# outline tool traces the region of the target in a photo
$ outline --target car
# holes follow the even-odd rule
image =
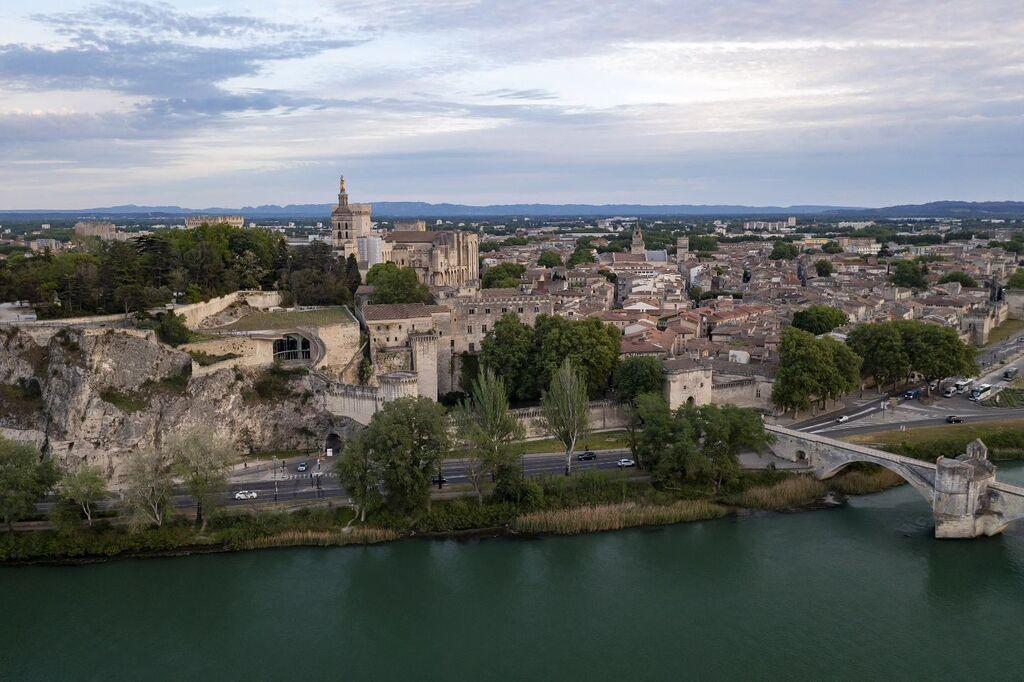
[[[245,500],[256,499],[258,495],[257,491],[242,490],[235,493],[234,498],[237,500]]]
[[[622,458],[616,461],[616,465],[620,468],[624,468],[631,467],[635,466],[635,461],[631,459],[626,458]]]
[[[946,387],[943,392],[943,398],[949,398],[955,395],[956,391],[954,387]]]
[[[906,400],[911,400],[916,399],[920,397],[921,393],[920,389],[914,389],[904,393],[903,398]]]
[[[432,485],[444,485],[448,483],[447,477],[441,476],[436,475],[431,478]]]
[[[298,464],[296,468],[297,473],[298,472],[304,472],[308,470],[308,464],[307,462],[303,462],[299,464]]]
[[[577,460],[580,461],[596,460],[596,453],[588,450],[577,455]]]
[[[849,421],[850,417],[847,415],[843,415],[835,419],[836,423],[844,423],[848,421]]]
[[[962,417],[951,415],[946,417],[946,422],[950,424],[959,424],[964,422],[964,419]]]

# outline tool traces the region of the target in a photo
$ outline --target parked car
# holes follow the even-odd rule
[[[303,462],[299,464],[298,464],[296,468],[297,473],[298,472],[304,472],[308,470],[308,464],[307,462]]]
[[[577,454],[577,460],[581,461],[596,460],[596,453],[590,450]]]
[[[432,477],[431,481],[434,486],[440,485],[444,485],[448,483],[447,478],[443,476],[438,476],[436,475]]]
[[[635,461],[631,459],[625,458],[617,460],[616,465],[620,468],[624,468],[631,467],[635,466]]]
[[[258,495],[257,491],[242,490],[235,493],[234,498],[237,500],[243,500],[256,499]]]
[[[943,392],[943,397],[949,398],[956,394],[956,389],[952,386],[948,386],[950,387],[945,388]]]
[[[962,417],[951,415],[946,417],[946,422],[950,424],[959,424],[964,422],[964,419]]]
[[[848,421],[849,421],[850,417],[847,415],[843,415],[836,419],[837,424],[838,423],[844,423]]]

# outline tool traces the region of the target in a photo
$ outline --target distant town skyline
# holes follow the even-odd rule
[[[447,202],[479,205],[512,203],[821,205],[878,206],[946,200],[1024,200],[1024,84],[1023,7],[1009,0],[815,2],[731,0],[720,2],[526,2],[513,5],[462,0],[408,2],[301,0],[110,2],[37,1],[0,7],[0,209],[72,209],[123,204],[210,206],[328,203],[338,175],[344,171],[354,200]]]

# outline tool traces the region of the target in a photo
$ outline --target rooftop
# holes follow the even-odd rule
[[[447,306],[439,305],[428,305],[420,303],[410,304],[383,304],[362,306],[363,319],[368,322],[428,317],[435,313],[447,313],[451,311]]]

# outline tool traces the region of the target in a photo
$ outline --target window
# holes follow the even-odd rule
[[[476,313],[476,309],[474,308],[470,308],[468,312],[471,315],[475,315]]]
[[[484,313],[489,315],[491,311],[490,308],[485,308],[485,309]]]
[[[524,312],[523,306],[518,308],[518,313],[521,314]]]
[[[469,345],[469,352],[474,352],[475,350],[475,344],[472,342],[470,342]]]
[[[540,310],[539,305],[537,308],[536,306],[534,310],[535,314],[539,314],[540,312]]]
[[[467,332],[468,334],[472,334],[473,332],[473,326],[471,325],[467,325]]]
[[[482,333],[485,334],[487,333],[487,325],[482,325]]]
[[[506,307],[502,307],[502,314],[507,313],[507,309]]]

